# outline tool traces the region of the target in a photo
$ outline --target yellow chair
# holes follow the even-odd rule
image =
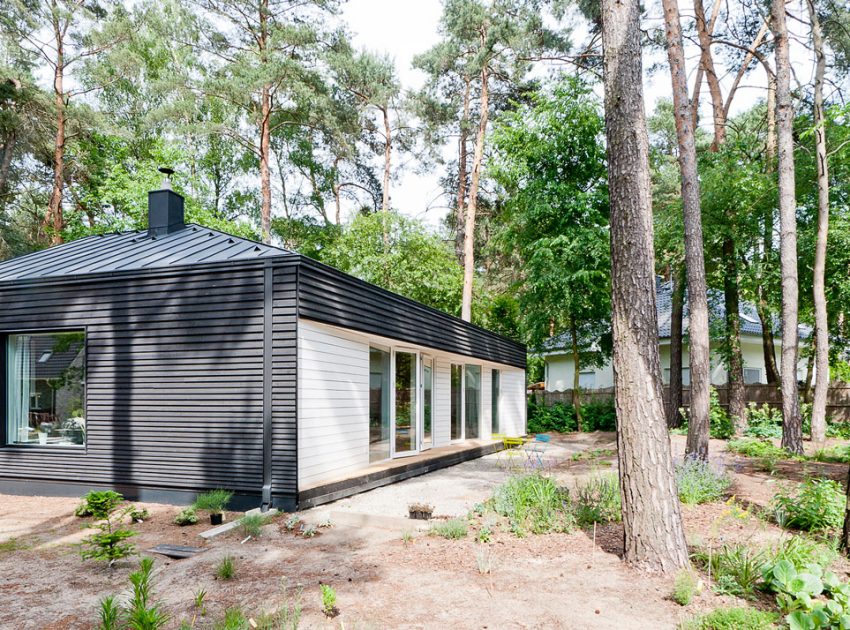
[[[526,441],[521,437],[508,437],[506,436],[502,438],[503,443],[502,458],[503,467],[513,472],[517,472],[524,469],[527,457],[526,453],[522,447]]]

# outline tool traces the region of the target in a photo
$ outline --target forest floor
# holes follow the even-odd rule
[[[238,608],[255,619],[265,612],[301,610],[301,628],[674,628],[684,619],[721,606],[744,605],[743,601],[705,589],[685,608],[671,601],[673,579],[636,572],[622,563],[622,525],[612,524],[560,534],[517,536],[498,527],[487,544],[475,542],[476,523],[470,521],[470,535],[455,541],[405,529],[406,520],[390,514],[386,506],[398,501],[393,513],[404,513],[408,502],[421,499],[415,485],[427,479],[423,476],[299,514],[304,521],[318,525],[330,518],[331,527],[319,527],[311,538],[287,527],[288,515],[281,515],[264,526],[260,537],[247,540],[238,529],[205,542],[198,535],[209,523],[180,528],[172,523],[180,507],[144,503],[152,518],[134,526],[138,533],[132,540],[142,552],[160,543],[203,546],[206,551],[184,561],[155,556],[154,592],[171,618],[166,627],[219,628],[227,609]],[[68,629],[97,627],[99,601],[108,594],[128,595],[128,574],[138,567],[138,558],[120,561],[113,568],[79,557],[79,542],[90,533],[91,520],[74,517],[75,499],[0,495],[0,629]],[[844,479],[846,464],[782,464],[771,474],[757,470],[750,460],[725,452],[725,441],[711,440],[711,452],[732,474],[731,499],[682,509],[689,544],[704,547],[737,542],[772,546],[790,535],[757,515],[759,506],[766,506],[781,486],[798,481],[806,471]],[[554,435],[553,440],[565,450],[549,471],[560,485],[573,485],[582,477],[616,469],[614,434]],[[430,498],[453,492],[459,478],[488,466],[499,470],[495,455],[454,467],[455,475],[431,473]],[[492,494],[492,484],[471,489],[462,501],[448,501],[438,514],[461,517]],[[330,619],[322,613],[320,583],[336,589],[339,615]],[[227,581],[216,577],[216,568],[227,554],[235,560],[235,576]],[[334,524],[334,515],[367,514],[374,504],[375,523],[355,524],[347,517]],[[684,436],[672,436],[674,453],[683,452]],[[202,609],[193,604],[199,588],[207,591]],[[840,560],[836,568],[844,579],[850,567]]]

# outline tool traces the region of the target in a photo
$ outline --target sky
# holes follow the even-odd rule
[[[438,28],[441,9],[441,0],[348,0],[343,6],[342,16],[351,31],[356,46],[388,54],[394,58],[402,85],[410,89],[420,87],[424,79],[421,73],[412,68],[411,63],[415,55],[428,49],[439,40]],[[409,164],[396,169],[396,179],[392,182],[391,197],[393,205],[403,213],[420,219],[433,226],[437,226],[448,211],[446,199],[442,199],[438,181],[439,173],[417,174]],[[670,78],[665,65],[652,74],[646,70],[653,64],[666,61],[666,55],[660,52],[644,54],[646,111],[650,114],[659,98],[671,98]],[[732,115],[745,110],[764,97],[765,75],[760,67],[750,73],[742,82],[731,108]],[[810,79],[812,64],[802,44],[792,40],[792,61],[797,79],[804,83]],[[687,65],[692,84],[699,57],[696,47],[686,45]],[[701,103],[701,125],[710,125],[711,118],[706,85]],[[642,28],[657,27],[663,24],[660,12],[645,16]],[[730,75],[720,77],[725,91],[734,77]],[[580,37],[581,26],[577,26],[576,38]],[[684,15],[688,9],[686,2],[682,4]],[[792,19],[788,25],[793,28],[795,23]]]

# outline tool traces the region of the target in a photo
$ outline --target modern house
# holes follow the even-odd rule
[[[295,253],[184,222],[183,198],[166,186],[149,194],[149,230],[92,236],[0,263],[0,326],[5,419],[0,430],[0,492],[80,495],[91,488],[115,488],[136,499],[190,502],[199,491],[217,487],[232,489],[243,504],[273,505],[288,509],[318,503],[484,453],[494,432],[517,435],[525,433],[525,346],[370,284]]]
[[[744,366],[744,381],[748,384],[767,383],[761,324],[754,305],[741,300],[739,312],[741,331],[741,347]],[[562,391],[572,389],[574,381],[574,363],[570,349],[570,341],[567,335],[562,335],[548,341],[542,354],[545,362],[545,391]],[[658,282],[656,297],[660,359],[664,384],[670,383],[670,346],[673,286],[671,282]],[[579,367],[579,386],[589,390],[613,388],[614,382],[613,369],[610,360],[601,367]],[[711,340],[711,382],[715,385],[724,385],[727,381],[727,372],[721,359],[715,350],[715,341]],[[686,299],[683,326],[685,336],[683,341],[682,384],[688,387],[690,380],[687,332],[688,328],[688,312]],[[709,292],[710,320],[720,322],[726,317],[722,296],[714,292]],[[798,364],[798,380],[806,380],[806,362],[802,358]],[[780,350],[781,338],[777,336],[774,341],[776,362],[780,365]],[[805,330],[801,328],[801,338],[805,338]]]

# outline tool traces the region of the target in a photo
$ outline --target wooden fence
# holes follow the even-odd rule
[[[828,392],[827,407],[827,415],[838,421],[850,421],[850,385],[843,384],[831,387]],[[757,384],[755,385],[745,385],[746,399],[747,403],[752,402],[759,406],[766,404],[777,409],[781,409],[781,394],[778,387]],[[553,392],[537,390],[529,392],[529,400],[539,404],[550,406],[558,402],[571,405],[572,399],[572,390]],[[581,395],[582,404],[605,402],[613,402],[614,394],[613,388],[605,389],[582,390]],[[729,397],[728,386],[715,386],[721,407],[728,408]],[[690,399],[690,387],[683,387],[683,406],[688,408]],[[669,387],[665,386],[664,391],[665,400],[669,392]]]

